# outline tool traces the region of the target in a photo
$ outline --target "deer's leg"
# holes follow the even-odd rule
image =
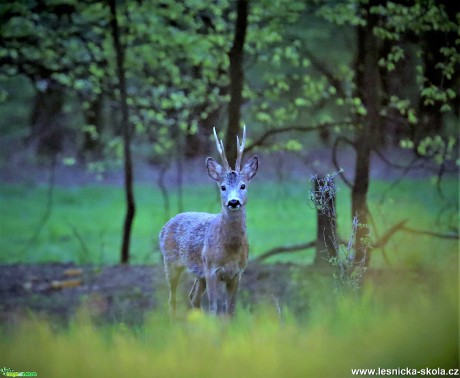
[[[206,280],[203,278],[195,278],[195,280],[191,291],[189,295],[190,301],[193,308],[201,308],[201,299],[203,294],[206,289]]]
[[[207,288],[209,307],[209,312],[213,314],[217,314],[217,302],[218,286],[217,288],[218,280],[217,275],[214,273],[209,273],[206,275],[206,279],[205,283]]]
[[[229,314],[233,314],[235,310],[236,301],[236,297],[239,285],[240,276],[238,274],[236,277],[227,281],[226,282],[226,289],[227,293],[226,298],[226,313]]]
[[[168,282],[170,292],[169,301],[169,309],[171,314],[174,315],[176,308],[176,293],[179,280],[181,274],[184,268],[171,265],[166,267],[166,275]]]

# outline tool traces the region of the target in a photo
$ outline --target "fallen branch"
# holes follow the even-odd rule
[[[454,240],[459,240],[459,234],[451,233],[453,234],[443,234],[441,233],[424,230],[419,230],[404,226],[404,227],[401,228],[402,230],[408,233],[420,235],[426,235],[443,239]]]
[[[389,229],[385,233],[377,242],[372,245],[373,249],[383,248],[394,235],[399,231],[404,231],[410,233],[424,235],[452,240],[459,240],[459,234],[445,234],[429,231],[413,229],[405,226],[408,220],[408,218],[396,224]],[[251,261],[259,262],[275,255],[302,251],[316,246],[316,240],[306,243],[288,246],[275,247],[263,253]],[[347,242],[341,241],[343,245]]]
[[[288,246],[274,247],[276,248],[271,249],[264,253],[252,260],[259,262],[265,259],[274,255],[300,251],[307,249],[312,248],[316,246],[316,240],[306,243]]]
[[[393,226],[388,230],[385,233],[377,242],[373,244],[372,248],[384,248],[390,239],[395,233],[404,229],[404,225],[408,220],[406,219],[402,221]]]

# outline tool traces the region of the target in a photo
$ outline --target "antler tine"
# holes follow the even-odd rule
[[[235,166],[235,168],[238,171],[242,170],[241,169],[241,162],[245,146],[246,138],[246,128],[244,124],[243,126],[243,136],[241,144],[241,146],[239,142],[239,138],[237,134],[237,158]]]
[[[221,157],[224,168],[228,171],[230,171],[231,170],[226,157],[225,152],[224,146],[222,140],[219,140],[215,127],[213,129],[217,149]]]

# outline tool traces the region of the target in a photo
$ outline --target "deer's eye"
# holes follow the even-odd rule
[[[242,190],[246,189],[246,185],[245,184],[241,184],[240,189]]]
[[[222,192],[223,191],[227,190],[226,189],[226,188],[223,184],[221,187]]]

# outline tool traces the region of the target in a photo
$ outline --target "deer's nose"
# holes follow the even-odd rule
[[[238,209],[241,205],[240,201],[234,199],[229,201],[227,206],[232,209]]]

